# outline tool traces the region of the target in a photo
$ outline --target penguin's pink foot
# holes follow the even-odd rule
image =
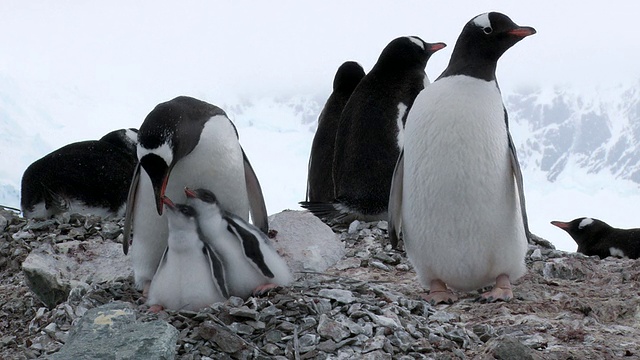
[[[491,290],[480,295],[476,300],[482,303],[489,303],[499,301],[509,301],[513,298],[513,294],[510,283],[509,276],[505,274],[500,274],[496,279],[496,284]]]
[[[149,312],[153,313],[157,313],[165,309],[164,308],[162,305],[160,305],[156,304],[149,307]]]
[[[428,295],[424,295],[423,298],[432,305],[443,304],[452,304],[458,300],[457,296],[453,294],[453,292],[447,288],[446,284],[442,280],[436,279],[431,281],[430,286],[430,290]]]
[[[148,296],[149,291],[150,287],[151,281],[146,281],[144,284],[142,292],[142,297],[147,298]]]
[[[273,289],[275,289],[279,287],[279,285],[270,283],[268,284],[260,285],[253,291],[252,295],[255,296],[262,296],[266,294]]]

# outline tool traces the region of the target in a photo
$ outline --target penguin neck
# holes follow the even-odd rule
[[[492,60],[477,59],[473,62],[465,61],[461,61],[454,53],[448,66],[438,79],[449,76],[460,75],[464,75],[488,81],[495,81],[496,77],[495,75],[497,67],[497,62]]]

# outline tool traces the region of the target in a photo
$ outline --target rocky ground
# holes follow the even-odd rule
[[[280,289],[260,298],[232,299],[199,312],[164,312],[150,315],[128,278],[73,289],[66,301],[50,309],[44,306],[25,284],[20,266],[28,254],[42,243],[57,243],[72,240],[118,241],[118,237],[106,235],[104,230],[122,224],[75,216],[51,222],[44,226],[29,222],[8,211],[1,211],[0,219],[0,359],[30,359],[48,356],[59,351],[69,337],[69,332],[89,310],[117,300],[130,303],[138,322],[165,320],[179,331],[176,353],[178,359],[393,359],[589,359],[640,358],[640,261],[609,258],[605,260],[559,251],[538,245],[531,245],[527,256],[528,274],[514,285],[515,298],[507,303],[481,304],[473,301],[479,292],[460,294],[460,301],[452,305],[431,306],[420,299],[422,291],[404,254],[390,249],[387,244],[386,223],[356,223],[338,233],[347,248],[346,256],[326,272],[297,274],[301,277],[288,288]]]

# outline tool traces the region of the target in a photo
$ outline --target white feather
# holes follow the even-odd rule
[[[406,250],[422,284],[428,288],[431,280],[440,279],[453,288],[466,291],[492,284],[498,275],[505,273],[514,281],[526,272],[524,258],[527,246],[514,177],[511,168],[501,95],[495,83],[464,76],[452,76],[436,81],[418,95],[409,114],[405,129],[404,177],[402,203],[402,221]]]

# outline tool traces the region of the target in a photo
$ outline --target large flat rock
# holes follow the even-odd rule
[[[277,231],[277,235],[271,240],[274,246],[287,262],[296,277],[300,276],[300,272],[323,272],[342,258],[346,252],[344,245],[330,227],[308,211],[300,211],[286,210],[269,217],[270,229]]]

